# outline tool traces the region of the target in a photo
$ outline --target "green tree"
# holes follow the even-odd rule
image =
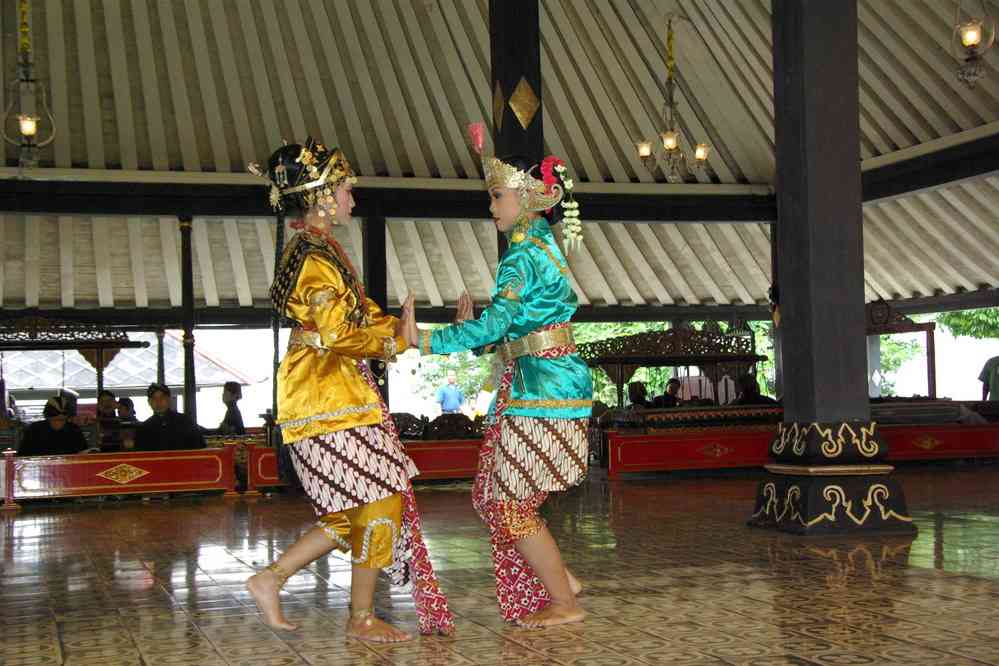
[[[923,351],[921,343],[916,340],[901,340],[889,335],[880,335],[880,363],[881,373],[879,379],[880,392],[882,396],[895,396],[895,379],[894,375],[904,363],[917,356]]]
[[[999,308],[984,308],[978,309],[939,313],[935,316],[935,320],[956,337],[964,336],[981,339],[992,338],[999,338]]]

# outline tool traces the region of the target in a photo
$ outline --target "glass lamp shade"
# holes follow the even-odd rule
[[[981,21],[973,19],[963,24],[959,25],[957,29],[962,46],[969,49],[974,49],[979,47],[983,41],[984,27]]]
[[[636,144],[639,158],[644,159],[652,157],[652,142],[643,141]]]
[[[679,148],[679,133],[674,130],[669,130],[662,133],[661,138],[664,149],[668,151],[672,151]]]
[[[32,138],[37,135],[38,125],[38,117],[23,114],[18,116],[19,128],[22,135],[26,138]]]
[[[710,152],[710,148],[707,144],[703,143],[698,143],[695,147],[694,155],[695,159],[698,163],[702,163],[706,162],[709,156]]]

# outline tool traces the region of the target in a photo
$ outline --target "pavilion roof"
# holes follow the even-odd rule
[[[243,165],[264,159],[282,138],[301,140],[309,133],[344,148],[362,177],[359,197],[378,197],[367,185],[390,182],[422,187],[429,181],[473,188],[481,179],[480,165],[464,139],[467,122],[491,117],[487,0],[284,2],[270,0],[100,3],[32,3],[37,72],[50,88],[59,134],[41,153],[42,167],[111,181],[187,179],[199,183],[255,183]],[[664,78],[664,14],[677,11],[691,19],[676,24],[680,119],[687,140],[706,140],[714,148],[708,169],[681,186],[659,185],[663,192],[767,192],[775,182],[770,3],[764,0],[607,0],[603,2],[541,1],[544,130],[548,150],[567,158],[581,187],[614,192],[663,182],[663,173],[649,174],[633,155],[633,140],[655,134]],[[986,76],[971,90],[958,81],[950,48],[954,8],[937,0],[859,0],[861,168],[866,171],[999,133],[999,48],[985,53]],[[0,215],[0,307],[163,307],[180,305],[179,236],[172,218]],[[625,219],[587,224],[585,247],[568,259],[580,302],[596,306],[763,304],[770,281],[769,226],[760,223],[639,223]],[[998,179],[988,176],[864,205],[866,300],[945,295],[999,287]],[[478,303],[488,299],[497,255],[495,233],[485,219],[439,220],[389,219],[389,305],[397,305],[411,287],[422,305],[452,305],[466,287]],[[194,219],[195,288],[198,307],[220,305],[266,308],[273,263],[273,222],[269,219]],[[0,47],[0,74],[10,76],[17,40],[5,39]],[[343,230],[344,246],[359,265],[360,230]],[[0,22],[6,35],[15,24],[15,3],[1,3]],[[1,177],[15,176],[16,149],[7,145]]]

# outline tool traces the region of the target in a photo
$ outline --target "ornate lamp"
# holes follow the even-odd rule
[[[988,15],[983,0],[981,17],[973,17],[966,21],[962,21],[961,0],[957,1],[955,24],[952,43],[955,57],[963,62],[956,71],[958,79],[964,83],[970,88],[974,88],[978,80],[984,76],[984,67],[982,63],[982,55],[991,48],[995,42],[996,26],[996,20]]]
[[[660,165],[665,172],[668,182],[675,183],[683,182],[683,176],[680,169],[680,164],[687,163],[690,168],[701,169],[706,165],[710,152],[710,147],[705,143],[697,143],[694,148],[693,159],[689,161],[682,147],[682,135],[677,126],[677,113],[674,48],[675,36],[672,22],[676,18],[683,18],[671,14],[667,18],[666,61],[667,76],[666,81],[666,99],[664,109],[664,127],[655,141],[642,140],[636,144],[638,156],[647,169],[652,172]]]
[[[18,28],[19,32],[17,70],[17,74],[9,87],[9,103],[4,113],[1,129],[4,141],[19,147],[19,166],[24,167],[36,167],[38,162],[38,149],[49,144],[54,140],[56,132],[54,118],[47,104],[45,90],[34,76],[30,24],[30,0],[18,0]],[[47,119],[49,127],[48,136],[39,140],[39,122],[43,117]],[[13,125],[16,118],[18,139],[8,133],[8,127]]]

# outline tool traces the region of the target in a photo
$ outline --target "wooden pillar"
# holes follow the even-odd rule
[[[166,385],[165,368],[165,350],[164,345],[165,333],[164,329],[156,329],[157,345],[157,377],[156,382],[162,385]]]
[[[100,394],[104,389],[104,360],[105,356],[103,348],[99,347],[96,350],[96,360],[97,366],[96,370],[97,386],[97,396],[99,401]]]
[[[865,383],[866,359],[859,133],[859,90],[857,54],[857,0],[775,0],[773,7],[778,217],[776,228],[783,366],[785,422],[867,422],[870,415]]]
[[[867,369],[868,387],[868,393],[869,397],[874,398],[881,396],[881,389],[876,374],[880,374],[881,364],[881,336],[876,334],[867,336],[866,340],[867,344],[867,349],[868,365]]]
[[[183,215],[179,217],[181,240],[182,311],[183,325],[184,373],[184,412],[195,423],[197,422],[196,405],[197,390],[195,373],[194,336],[193,332],[195,323],[193,281],[192,229],[193,217],[189,215]]]
[[[857,0],[773,0],[774,90],[778,220],[775,227],[784,418],[769,452],[776,461],[758,488],[756,508],[749,523],[798,534],[831,534],[891,530],[914,534],[901,487],[888,476],[892,468],[884,463],[885,450],[871,421],[866,382],[867,360],[861,198]],[[868,506],[878,504],[858,523],[847,516],[846,506]]]
[[[927,376],[928,378],[928,398],[934,401],[937,397],[935,351],[935,336],[934,331],[931,327],[926,333]]]
[[[367,295],[381,307],[387,310],[387,294],[386,221],[376,207],[373,214],[363,221],[363,278]],[[387,405],[389,396],[388,364],[372,361],[374,373],[380,380],[379,388]]]
[[[538,0],[489,0],[489,17],[491,66],[491,91],[493,118],[493,134],[496,156],[501,158],[513,155],[522,155],[535,164],[540,164],[544,154],[540,43],[540,21]],[[507,245],[505,235],[498,234],[499,256],[504,255]]]

